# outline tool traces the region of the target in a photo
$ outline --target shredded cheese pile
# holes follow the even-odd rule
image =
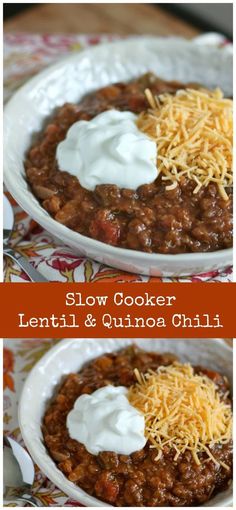
[[[233,103],[231,99],[225,99],[221,90],[217,89],[213,91],[203,89],[199,90],[192,89],[180,90],[174,95],[166,93],[155,98],[148,88],[145,93],[151,108],[147,111],[140,114],[137,120],[138,128],[155,140],[157,145],[157,164],[158,172],[162,174],[162,179],[171,182],[165,189],[174,189],[183,175],[196,182],[194,193],[198,192],[202,186],[206,186],[211,182],[215,182],[223,199],[228,200],[226,188],[232,185],[232,155],[233,133]]]
[[[199,453],[206,452],[208,456],[214,463],[219,464],[212,454],[209,448],[216,444],[228,443],[232,436],[232,412],[230,404],[226,401],[227,395],[222,398],[216,385],[207,376],[195,374],[192,365],[175,363],[171,365],[158,367],[157,372],[150,370],[144,375],[135,368],[135,375],[138,381],[130,388],[128,396],[130,403],[142,412],[145,418],[145,436],[151,444],[150,448],[156,448],[158,452],[155,460],[159,460],[162,456],[163,448],[167,445],[176,451],[175,460],[187,450],[191,451],[196,464],[200,465]],[[219,462],[224,468],[229,469],[225,463]]]

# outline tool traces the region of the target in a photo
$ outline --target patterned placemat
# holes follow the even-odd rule
[[[30,340],[12,340],[6,339],[4,342],[4,362],[3,385],[3,424],[4,434],[11,437],[24,446],[18,423],[18,405],[20,396],[24,382],[28,374],[34,365],[52,346],[60,340],[36,340],[38,339]],[[32,492],[34,496],[40,500],[42,506],[50,506],[54,507],[59,506],[84,506],[79,503],[69,498],[49,480],[45,476],[35,464],[35,481]],[[13,503],[3,505],[5,506],[13,506]]]
[[[16,231],[13,238],[13,242],[17,251],[23,255],[27,256],[35,267],[50,281],[71,282],[96,282],[100,281],[125,282],[158,281],[200,282],[204,281],[227,282],[232,280],[232,266],[222,272],[216,271],[190,277],[172,279],[168,278],[155,278],[132,274],[108,267],[89,259],[75,255],[71,249],[55,240],[52,235],[42,228],[19,207],[8,193],[10,200],[14,207],[16,223]],[[9,33],[5,35],[4,42],[4,97],[6,102],[11,96],[13,92],[31,77],[45,67],[56,61],[67,54],[84,49],[89,46],[119,39],[119,36],[103,35],[94,36],[88,35],[52,35],[46,34],[42,35]],[[5,257],[4,278],[5,282],[19,282],[28,281],[28,277],[9,257]],[[224,51],[232,51],[232,48],[220,34],[207,34],[196,39],[197,44],[206,44],[224,47]]]

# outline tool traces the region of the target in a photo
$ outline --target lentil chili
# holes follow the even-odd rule
[[[75,483],[91,495],[114,506],[198,506],[209,500],[214,495],[228,487],[232,477],[232,443],[214,446],[211,450],[216,460],[223,462],[229,466],[228,470],[210,460],[206,453],[200,454],[201,465],[195,464],[191,452],[187,451],[174,461],[176,451],[165,446],[161,460],[155,460],[156,451],[149,448],[149,443],[141,450],[129,455],[119,455],[113,452],[102,452],[95,456],[89,453],[82,444],[70,438],[66,425],[66,418],[76,399],[83,394],[88,394],[107,384],[130,386],[135,382],[134,367],[144,373],[149,369],[155,370],[161,365],[170,365],[178,358],[170,353],[161,354],[142,351],[135,346],[131,346],[118,352],[105,354],[89,363],[77,374],[71,374],[66,377],[57,393],[52,400],[44,416],[42,429],[46,447],[59,468],[71,482]],[[219,373],[197,366],[195,372],[207,375],[217,385],[222,396],[228,391],[228,381]]]
[[[152,184],[142,185],[136,190],[122,189],[114,185],[98,185],[93,192],[83,188],[75,176],[59,170],[55,156],[56,148],[59,142],[64,139],[70,126],[79,120],[89,120],[101,112],[113,108],[139,113],[149,107],[144,92],[147,87],[156,95],[165,92],[174,93],[185,86],[177,82],[166,82],[149,73],[127,84],[119,83],[108,86],[85,97],[80,104],[66,104],[58,109],[55,115],[47,125],[35,143],[30,149],[25,162],[26,176],[33,192],[42,205],[54,219],[81,234],[111,245],[140,251],[172,254],[190,252],[206,252],[232,247],[232,189],[227,189],[229,200],[225,201],[219,194],[215,183],[211,183],[206,187],[201,188],[197,194],[193,194],[196,183],[184,177],[174,190],[166,190],[167,181],[162,181],[160,175]],[[192,88],[197,86],[191,83]]]

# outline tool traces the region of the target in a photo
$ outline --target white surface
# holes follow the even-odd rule
[[[5,195],[3,195],[3,228],[8,230],[12,230],[14,223],[14,216],[12,207],[9,201]]]
[[[22,481],[27,484],[32,485],[33,485],[35,474],[34,465],[32,460],[28,453],[25,449],[14,440],[10,437],[7,438],[12,448],[12,450],[16,459],[18,463],[18,465],[21,471]]]
[[[212,87],[220,86],[227,95],[232,94],[232,54],[224,50],[202,45],[176,38],[139,37],[124,41],[97,46],[68,57],[33,78],[16,93],[5,108],[4,123],[4,178],[6,186],[23,209],[47,230],[66,244],[73,248],[74,252],[114,267],[131,272],[156,276],[181,276],[195,274],[224,268],[232,263],[232,248],[214,252],[171,255],[151,254],[113,247],[81,235],[56,222],[39,204],[27,185],[23,163],[26,151],[30,147],[33,135],[40,130],[46,118],[53,113],[55,108],[67,102],[78,102],[84,94],[116,81],[127,81],[147,71],[152,71],[161,77],[169,80],[174,79],[184,82],[193,81]]]
[[[65,139],[59,143],[56,153],[59,168],[76,176],[84,188],[93,191],[97,185],[106,184],[116,185],[123,188],[136,190],[139,186],[153,182],[158,175],[156,166],[157,152],[156,143],[148,136],[140,131],[136,124],[137,116],[129,111],[120,111],[112,109],[99,114],[89,121],[83,120],[74,123],[68,131]]]
[[[3,473],[3,494],[5,495],[6,491],[8,487],[20,487],[22,483],[22,475],[21,470],[18,463],[16,459],[12,454],[11,448],[4,446],[3,449],[3,464],[4,468]]]
[[[42,440],[41,423],[48,401],[53,395],[64,374],[80,371],[83,364],[106,352],[111,352],[133,343],[135,340],[125,339],[65,339],[53,348],[37,363],[29,375],[24,386],[19,404],[19,423],[25,443],[31,455],[42,471],[54,484],[71,497],[87,506],[110,506],[90,496],[68,480],[57,467],[48,454]],[[219,371],[227,376],[232,387],[233,382],[232,363],[232,349],[227,346],[223,340],[217,339],[193,339],[189,340],[175,339],[136,339],[136,344],[148,351],[170,352],[178,354],[182,361],[200,365]],[[232,505],[232,487],[226,491],[219,494],[204,506],[220,506],[224,507]]]
[[[144,434],[145,424],[144,417],[129,401],[127,397],[128,389],[123,386],[118,386],[107,385],[95,391],[91,394],[84,394],[78,397],[73,408],[69,413],[67,417],[67,426],[70,437],[82,443],[91,454],[96,455],[100,452],[107,451],[112,451],[118,454],[129,455],[143,448],[147,441]]]

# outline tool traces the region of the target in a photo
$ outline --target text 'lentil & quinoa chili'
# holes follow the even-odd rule
[[[216,251],[232,246],[232,100],[224,98],[220,90],[210,91],[194,84],[183,85],[177,82],[166,82],[149,73],[129,83],[113,84],[88,95],[78,104],[66,104],[59,108],[28,153],[25,163],[26,175],[32,191],[53,218],[76,232],[114,246],[152,253],[175,254],[179,253]],[[137,125],[142,133],[157,145],[157,176],[154,181],[142,184],[136,190],[105,182],[97,185],[93,190],[82,187],[77,176],[59,168],[56,154],[61,142],[67,137],[68,130],[80,121],[90,121],[109,111],[131,112],[137,115]],[[129,151],[120,142],[124,157],[129,161]],[[73,143],[69,139],[66,150]],[[88,152],[93,152],[89,146]]]
[[[175,355],[167,353],[146,352],[133,345],[120,351],[103,355],[90,362],[77,374],[69,374],[63,381],[60,388],[50,403],[43,419],[42,431],[46,447],[59,468],[69,479],[91,495],[114,506],[199,506],[230,485],[232,477],[232,406],[227,378],[217,372],[198,366],[180,363]],[[144,447],[127,455],[118,453],[119,446],[115,443],[113,452],[98,447],[96,434],[93,442],[97,444],[97,455],[90,453],[85,445],[71,437],[68,427],[70,416],[77,416],[80,421],[79,402],[84,410],[93,402],[95,412],[99,413],[95,397],[102,394],[113,395],[117,393],[119,397],[115,414],[109,415],[104,423],[104,436],[99,428],[99,421],[96,422],[100,436],[104,440],[109,429],[105,430],[108,421],[115,432],[119,430],[124,416],[129,419],[128,406],[133,407],[135,421],[139,412],[140,416],[134,425],[134,431],[141,433],[140,420],[142,416],[145,423],[145,436]],[[121,429],[121,436],[117,435],[123,452],[124,440]],[[126,398],[125,416],[123,402]],[[83,427],[83,419],[77,428]],[[123,397],[119,395],[122,388]],[[102,413],[107,411],[103,408]]]

